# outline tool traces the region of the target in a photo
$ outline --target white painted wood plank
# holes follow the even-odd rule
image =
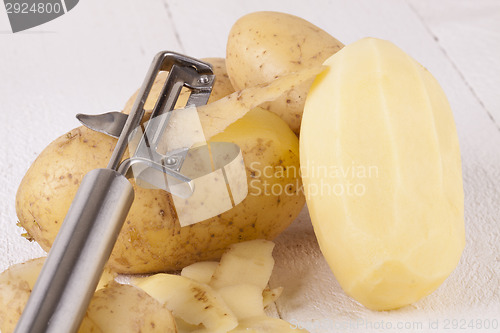
[[[417,13],[425,25],[436,39],[446,55],[455,66],[473,93],[494,120],[500,129],[500,7],[500,2],[495,0],[479,0],[475,1],[459,0],[443,0],[439,1],[427,0],[408,0],[412,7]]]
[[[224,56],[227,35],[233,22],[247,12],[259,10],[279,10],[307,18],[347,44],[365,36],[374,36],[391,40],[429,69],[441,83],[450,100],[455,116],[461,144],[466,197],[467,246],[458,269],[435,293],[414,305],[397,311],[375,312],[367,310],[345,295],[334,278],[320,252],[306,210],[289,229],[276,240],[276,267],[271,282],[272,287],[283,285],[285,290],[276,310],[285,319],[311,327],[311,332],[368,331],[366,325],[380,325],[381,321],[417,325],[413,328],[399,331],[439,331],[429,328],[429,320],[440,320],[441,330],[445,319],[490,319],[500,314],[500,258],[500,237],[498,227],[498,209],[500,202],[500,158],[499,154],[500,134],[460,75],[416,14],[405,2],[395,0],[371,1],[268,1],[258,0],[250,2],[225,0],[199,1],[85,0],[67,15],[33,30],[41,33],[0,34],[0,140],[4,157],[0,160],[1,182],[4,188],[0,193],[0,248],[0,270],[41,253],[35,243],[29,246],[19,237],[20,229],[15,226],[14,196],[18,184],[31,161],[54,138],[77,125],[73,117],[76,112],[97,113],[120,108],[142,80],[153,54],[162,49],[170,49],[196,56]],[[5,13],[0,9],[0,31],[8,30]]]

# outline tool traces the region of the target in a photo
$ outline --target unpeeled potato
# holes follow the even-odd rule
[[[226,57],[227,72],[233,86],[237,90],[272,81],[279,76],[320,65],[330,56],[342,48],[343,44],[323,30],[303,19],[289,14],[274,12],[256,12],[241,17],[231,28],[227,44]],[[312,83],[312,79],[296,86],[278,99],[267,104],[263,107],[279,115],[297,135],[299,133],[303,109],[307,92]]]
[[[301,185],[299,174],[298,139],[280,118],[268,111],[256,108],[228,127],[221,133],[212,137],[212,142],[234,142],[241,148],[246,169],[249,193],[241,203],[233,208],[207,220],[185,227],[180,226],[171,195],[165,191],[147,189],[136,186],[134,180],[135,199],[117,241],[109,262],[110,267],[121,273],[145,273],[179,269],[197,261],[217,259],[229,244],[256,238],[273,239],[293,221],[303,207],[305,200],[299,189]],[[105,167],[116,144],[115,139],[80,126],[56,140],[43,151],[28,171],[19,188],[16,199],[16,209],[21,224],[34,239],[48,252],[51,246],[83,176],[92,169]]]
[[[146,273],[180,269],[194,262],[218,258],[229,244],[256,238],[273,239],[296,218],[305,203],[299,173],[298,140],[285,122],[271,112],[255,107],[263,102],[275,99],[292,88],[296,84],[310,79],[323,70],[321,65],[281,77],[269,83],[239,91],[214,102],[196,109],[205,137],[213,142],[229,142],[237,144],[242,152],[246,170],[248,193],[244,200],[235,207],[199,223],[181,227],[171,195],[165,191],[148,189],[136,186],[134,180],[135,199],[110,258],[109,266],[120,273]],[[53,242],[84,175],[91,170],[106,167],[117,140],[84,127],[79,127],[52,142],[40,155],[32,165],[21,182],[16,197],[16,210],[20,223],[32,238],[48,251]],[[181,125],[165,131],[166,143],[184,135]],[[210,199],[216,201],[221,194],[216,191]],[[193,207],[193,212],[202,207]]]

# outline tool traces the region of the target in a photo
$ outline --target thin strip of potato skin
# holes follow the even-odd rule
[[[233,93],[221,99],[198,108],[198,114],[207,140],[213,136],[221,132],[228,126],[245,115],[247,112],[263,103],[277,99],[282,95],[296,86],[314,77],[323,71],[326,67],[321,65],[315,67],[304,69],[304,70],[281,76],[270,82],[241,90]]]

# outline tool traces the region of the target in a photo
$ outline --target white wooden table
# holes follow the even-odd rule
[[[280,285],[286,289],[273,310],[275,315],[315,332],[364,332],[368,331],[437,332],[495,331],[484,329],[486,325],[500,319],[500,4],[497,0],[407,0],[354,0],[317,1],[295,0],[254,0],[250,1],[222,0],[189,1],[181,0],[82,0],[71,12],[55,20],[25,32],[11,34],[5,9],[0,8],[0,140],[2,156],[0,160],[0,272],[12,264],[45,254],[36,243],[29,243],[20,237],[21,229],[17,227],[14,200],[17,187],[30,164],[49,142],[79,124],[73,116],[77,113],[97,113],[120,109],[141,82],[152,57],[157,51],[167,49],[199,57],[224,56],[226,39],[232,23],[245,13],[260,10],[276,10],[298,15],[321,27],[346,44],[366,36],[372,36],[391,40],[429,69],[441,83],[450,101],[456,120],[462,152],[465,198],[467,244],[459,266],[437,291],[419,302],[396,311],[382,312],[369,311],[345,295],[334,278],[320,252],[306,210],[285,233],[278,237],[275,253],[276,265],[271,282],[272,287]]]

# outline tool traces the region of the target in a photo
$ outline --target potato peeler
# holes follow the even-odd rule
[[[211,187],[213,182],[206,182],[208,187],[203,191],[204,182],[196,183],[194,178],[209,179],[215,177],[236,178],[230,175],[244,176],[244,168],[239,147],[230,143],[221,143],[212,147],[197,144],[205,138],[191,137],[171,146],[164,152],[159,152],[163,135],[178,115],[182,119],[191,114],[188,126],[194,126],[197,118],[196,107],[207,103],[215,78],[210,65],[196,59],[165,50],[155,56],[129,115],[117,112],[112,112],[99,115],[77,115],[78,119],[88,128],[119,138],[106,169],[94,169],[85,175],[56,238],[16,328],[15,333],[77,332],[120,231],[134,199],[134,191],[129,179],[133,177],[139,185],[164,189],[187,203],[194,195],[195,184],[201,196],[220,189]],[[159,71],[169,71],[168,76],[147,122],[141,124],[146,114],[144,106]],[[241,201],[246,184],[240,182],[236,184],[240,190],[238,195],[234,184],[223,185],[223,190],[233,189],[233,195],[226,195],[231,207]],[[179,94],[184,87],[191,91],[185,109],[174,110]],[[213,171],[214,159],[207,156],[210,149],[222,156],[216,164],[219,173]],[[130,157],[122,161],[128,148]],[[201,219],[215,212],[210,212],[196,218]],[[197,124],[197,133],[202,132],[201,125]],[[196,223],[188,220],[185,224]]]

